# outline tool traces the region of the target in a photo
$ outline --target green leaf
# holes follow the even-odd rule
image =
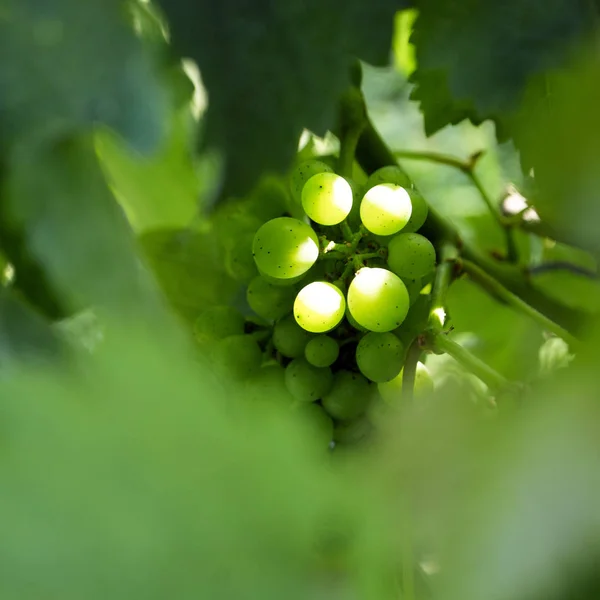
[[[174,0],[161,2],[168,19],[174,45],[181,55],[197,61],[209,95],[206,141],[226,153],[227,185],[235,192],[245,193],[262,172],[271,170],[282,171],[291,165],[301,131],[305,127],[321,134],[334,125],[335,106],[340,94],[349,84],[349,67],[354,56],[376,63],[386,62],[390,48],[394,13],[406,3],[386,0],[365,3],[360,0],[291,0],[284,2],[265,0],[196,0]]]
[[[102,122],[118,131],[139,149],[146,151],[154,147],[161,138],[166,98],[153,61],[153,53],[135,38],[121,0],[55,0],[51,2],[36,0],[6,0],[0,8],[0,139],[3,146],[24,133],[42,136],[53,135]]]
[[[0,369],[5,369],[8,363],[15,364],[24,361],[45,362],[58,358],[64,349],[58,337],[52,330],[49,323],[21,298],[19,294],[14,289],[6,288],[0,288]]]
[[[416,47],[418,69],[412,78],[418,87],[414,97],[419,100],[426,117],[428,133],[432,133],[446,125],[468,117],[477,122],[490,117],[502,120],[504,116],[513,112],[519,107],[530,78],[546,70],[562,66],[574,47],[590,29],[590,15],[584,4],[567,0],[509,0],[502,2],[482,2],[478,0],[466,0],[450,2],[446,0],[417,0],[418,13],[411,40]]]
[[[155,275],[169,303],[179,314],[189,321],[194,321],[203,309],[210,305],[231,303],[240,286],[226,275],[223,264],[223,257],[218,253],[219,249],[213,236],[187,229],[166,228],[147,231],[138,238],[148,263]]]
[[[448,311],[452,324],[458,334],[474,334],[468,349],[508,378],[518,380],[528,380],[534,375],[537,365],[537,353],[542,341],[542,331],[538,325],[506,305],[500,303],[470,280],[462,279],[456,281],[450,286],[447,298]]]
[[[31,255],[43,269],[46,276],[64,304],[73,311],[92,304],[120,313],[151,314],[155,316],[159,311],[158,297],[153,283],[141,267],[136,251],[135,241],[121,209],[110,192],[98,163],[91,136],[69,137],[38,146],[25,143],[13,152],[6,171],[5,210],[10,226],[24,233],[26,245]]]

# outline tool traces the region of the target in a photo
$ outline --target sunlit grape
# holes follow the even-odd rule
[[[321,333],[331,330],[341,321],[344,316],[346,305],[344,296],[340,289],[328,282],[313,282],[304,287],[298,294],[294,303],[294,315],[297,322],[302,328],[314,333]]]
[[[409,194],[403,187],[391,184],[380,184],[368,190],[361,201],[360,210],[360,216],[363,224],[369,231],[377,235],[391,235],[401,230],[409,221],[412,210],[412,206]]]

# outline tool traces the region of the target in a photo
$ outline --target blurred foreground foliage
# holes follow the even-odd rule
[[[297,3],[185,1],[160,2],[168,19],[147,2],[6,0],[0,3],[0,466],[0,598],[8,600],[155,599],[169,598],[282,599],[596,600],[600,595],[600,413],[598,281],[575,270],[538,270],[549,262],[563,261],[595,272],[598,252],[598,71],[589,36],[598,2],[510,2],[504,7],[472,2]],[[310,420],[298,418],[282,388],[253,378],[242,384],[220,376],[192,340],[190,324],[207,305],[230,304],[247,311],[230,243],[256,227],[237,210],[241,202],[263,202],[261,217],[271,218],[278,172],[289,168],[303,126],[317,131],[300,150],[299,157],[334,153],[335,108],[354,56],[383,65],[390,47],[394,12],[410,5],[415,10],[398,14],[394,52],[396,67],[364,67],[362,86],[371,118],[391,148],[468,157],[484,149],[476,174],[496,199],[512,186],[525,193],[543,221],[515,232],[520,261],[509,268],[564,309],[580,311],[586,319],[577,351],[463,278],[451,286],[447,302],[457,340],[503,375],[527,386],[490,400],[484,385],[444,356],[427,357],[437,390],[395,412],[373,412],[381,421],[381,435],[368,443],[340,444],[330,453]],[[491,258],[504,252],[504,235],[465,173],[443,164],[399,158],[432,207],[459,228],[463,240]],[[197,124],[190,111],[193,90],[176,53],[195,58],[208,88],[210,110]],[[209,219],[201,209],[222,196],[222,189],[235,190],[238,202],[222,203]]]

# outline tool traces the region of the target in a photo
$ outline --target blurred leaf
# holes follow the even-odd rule
[[[333,582],[316,550],[316,543],[331,525],[357,523],[355,502],[324,464],[315,463],[300,429],[290,420],[261,411],[258,419],[237,404],[237,419],[228,417],[224,408],[242,396],[242,390],[219,383],[204,365],[189,361],[181,349],[132,327],[123,329],[116,324],[111,330],[123,332],[100,347],[93,361],[72,372],[23,371],[10,379],[0,378],[2,429],[0,521],[0,594],[3,598],[68,600],[176,598],[257,599],[330,597],[339,585]],[[338,598],[357,598],[342,590]],[[340,579],[347,582],[350,576],[342,572]]]
[[[457,333],[472,333],[476,336],[469,350],[510,379],[527,380],[536,373],[538,349],[542,342],[542,331],[538,325],[508,306],[500,303],[470,280],[461,279],[454,282],[449,289],[447,301],[449,315]]]
[[[395,30],[393,42],[393,48],[396,67],[407,76],[410,76],[416,67],[415,48],[410,42],[410,36],[415,19],[417,15],[417,11],[412,9],[397,12],[395,18]]]
[[[396,10],[403,7],[404,1],[380,0],[366,4],[360,0],[341,1],[297,0],[275,3],[265,0],[226,0],[216,3],[212,0],[161,2],[168,19],[174,45],[183,56],[193,58],[198,64],[210,98],[207,120],[207,143],[223,150],[226,156],[226,185],[235,193],[247,191],[264,171],[283,171],[291,165],[301,132],[306,127],[321,135],[334,124],[335,106],[339,96],[349,83],[349,68],[353,55],[374,63],[386,63],[391,43],[393,19]]]
[[[427,133],[431,134],[448,124],[457,122],[468,117],[477,122],[490,117],[501,118],[517,109],[522,101],[527,83],[531,77],[545,70],[563,65],[573,47],[590,29],[593,22],[586,4],[565,0],[531,0],[527,2],[516,0],[494,3],[469,0],[450,2],[443,0],[418,0],[416,4],[419,11],[411,40],[416,48],[418,68],[413,77],[417,87],[415,96],[421,103],[425,117]]]
[[[58,337],[52,330],[49,323],[23,300],[19,296],[12,288],[0,288],[0,371],[4,370],[8,364],[31,361],[39,362],[52,360],[58,357],[64,349]]]
[[[144,233],[139,239],[144,254],[166,297],[175,310],[186,319],[190,321],[195,320],[201,311],[209,305],[230,303],[240,286],[226,275],[223,265],[222,256],[218,253],[219,248],[213,236],[187,229],[176,229],[172,228],[151,230]]]
[[[13,152],[7,170],[6,193],[6,211],[10,218],[10,226],[25,232],[27,246],[31,254],[44,269],[47,276],[65,304],[73,311],[94,303],[122,313],[129,311],[138,315],[147,314],[158,315],[158,302],[153,283],[142,269],[137,256],[133,237],[122,212],[108,189],[95,154],[92,141],[89,137],[66,137],[58,141],[45,145],[35,146],[25,143]]]
[[[547,74],[543,79],[532,83],[525,104],[515,120],[516,139],[525,165],[534,169],[536,183],[539,189],[534,201],[536,209],[543,221],[559,232],[563,238],[575,245],[591,251],[597,256],[600,252],[600,244],[596,224],[600,216],[597,192],[600,183],[597,166],[600,156],[600,139],[597,134],[600,127],[600,116],[598,109],[600,98],[600,85],[598,75],[600,67],[595,47],[589,47],[588,52],[571,63],[568,69]]]
[[[125,146],[122,141],[108,130],[100,131],[95,142],[103,165],[132,226],[137,232],[160,227],[188,227],[199,212],[200,188],[193,160],[192,119],[189,107],[186,106],[173,115],[166,144],[155,154],[149,157],[140,156]]]
[[[153,148],[161,138],[166,101],[152,55],[134,35],[132,28],[128,25],[123,3],[118,0],[56,0],[50,3],[42,0],[5,0],[0,10],[0,137],[3,145],[26,133],[41,136],[61,134],[101,122],[117,130],[140,150],[147,151]]]

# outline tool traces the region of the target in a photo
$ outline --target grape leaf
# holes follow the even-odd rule
[[[129,27],[121,0],[55,0],[49,3],[42,0],[6,0],[0,8],[0,145],[6,144],[23,134],[50,135],[102,122],[117,130],[140,150],[148,150],[154,147],[161,137],[167,99],[153,61],[154,53],[148,51]]]
[[[490,2],[475,0],[417,0],[418,14],[411,39],[416,48],[418,68],[412,78],[418,87],[414,97],[419,100],[426,117],[428,133],[432,133],[449,123],[455,123],[461,118],[468,117],[478,122],[486,118],[493,118],[501,122],[504,116],[516,110],[522,100],[525,88],[531,77],[550,68],[562,66],[573,47],[590,28],[589,14],[582,3],[569,0],[545,0]]]
[[[36,145],[26,143],[14,149],[7,165],[5,191],[3,199],[7,225],[24,233],[26,245],[31,255],[43,269],[50,283],[69,310],[76,310],[94,303],[119,313],[143,314],[148,309],[154,317],[158,306],[158,295],[153,283],[139,263],[134,239],[122,211],[111,194],[97,160],[91,136],[67,136],[48,144]]]
[[[285,170],[291,164],[301,131],[305,127],[322,134],[333,125],[335,104],[340,94],[349,83],[349,66],[354,55],[376,64],[388,61],[395,10],[409,3],[404,0],[378,0],[368,3],[357,0],[289,0],[285,2],[273,2],[269,0],[172,0],[161,3],[168,19],[174,45],[183,56],[193,58],[199,65],[209,96],[206,137],[207,144],[220,148],[226,155],[227,181],[233,192],[245,192],[265,170]]]

